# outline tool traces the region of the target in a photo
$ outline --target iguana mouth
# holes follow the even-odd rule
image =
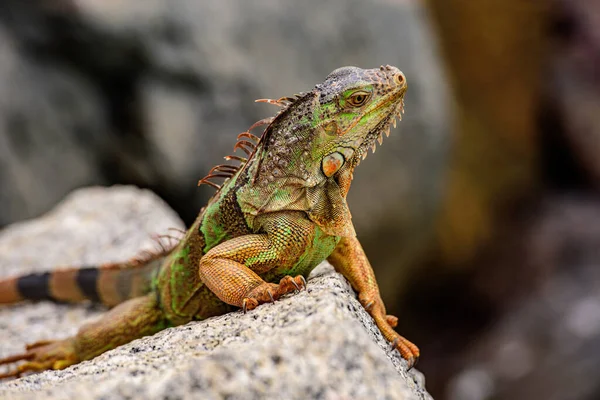
[[[404,90],[398,94],[402,98],[398,103],[393,111],[385,118],[373,129],[366,135],[365,139],[358,149],[357,152],[363,160],[367,157],[369,147],[374,154],[377,147],[377,143],[382,146],[383,141],[383,133],[385,133],[386,137],[389,137],[391,127],[396,128],[397,119],[401,121],[404,113],[404,99],[403,97],[405,90]]]

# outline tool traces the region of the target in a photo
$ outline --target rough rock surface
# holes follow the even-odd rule
[[[176,398],[217,398],[244,399],[248,398],[397,399],[429,399],[420,372],[407,372],[404,362],[385,340],[360,305],[348,283],[327,264],[322,264],[311,276],[307,290],[244,314],[237,312],[171,329],[130,343],[97,358],[62,371],[51,371],[0,384],[0,398],[22,399],[109,398],[151,399]],[[152,193],[129,187],[83,189],[74,193],[53,211],[40,219],[11,226],[0,234],[0,276],[42,269],[62,264],[82,264],[123,259],[152,244],[149,235],[182,226],[177,216]],[[59,305],[43,302],[3,308],[0,312],[0,356],[18,352],[26,342],[72,335],[81,324],[98,316],[103,310],[82,305]]]

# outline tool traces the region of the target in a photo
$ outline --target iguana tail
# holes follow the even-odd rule
[[[36,273],[4,279],[0,279],[0,304],[11,304],[26,300],[49,300],[59,302],[81,302],[87,300],[112,307],[129,299],[141,296],[151,291],[151,282],[161,265],[172,249],[164,249],[160,252],[146,254],[123,263],[114,263],[91,267],[57,269],[50,272]]]

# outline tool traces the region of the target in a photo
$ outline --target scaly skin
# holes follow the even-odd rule
[[[275,301],[283,295],[305,287],[305,278],[316,265],[326,259],[350,281],[360,300],[384,335],[412,366],[419,356],[419,348],[394,332],[398,318],[386,314],[373,271],[355,234],[346,200],[354,169],[390,128],[402,111],[407,80],[396,67],[384,66],[378,69],[365,70],[354,67],[344,67],[336,70],[310,92],[277,100],[257,100],[281,106],[281,111],[275,117],[260,121],[251,128],[266,126],[260,140],[248,131],[241,134],[235,147],[247,152],[248,158],[230,156],[225,158],[241,160],[241,166],[225,165],[217,166],[201,181],[219,189],[176,247],[126,263],[81,271],[70,269],[52,273],[0,280],[0,303],[11,303],[25,299],[54,299],[77,302],[85,297],[112,306],[120,303],[97,322],[82,327],[76,336],[64,340],[39,343],[29,346],[24,354],[0,360],[0,364],[24,362],[0,377],[18,376],[24,372],[63,368],[98,355],[141,336],[149,335],[167,327],[222,314],[238,308],[250,310],[263,303]],[[226,177],[222,186],[215,185],[210,179]]]

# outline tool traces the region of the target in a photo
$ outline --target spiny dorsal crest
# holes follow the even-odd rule
[[[216,166],[211,169],[208,174],[198,182],[198,186],[206,184],[220,191],[221,186],[211,181],[214,178],[221,178],[230,179],[241,169],[257,150],[259,144],[263,139],[269,127],[276,118],[281,115],[292,105],[306,94],[301,92],[290,97],[283,97],[277,100],[271,99],[257,99],[256,102],[271,104],[280,107],[278,113],[273,117],[266,118],[258,121],[251,126],[244,132],[240,133],[237,137],[237,141],[233,148],[234,153],[239,149],[245,153],[247,157],[241,157],[234,155],[229,155],[223,158],[228,161],[238,161],[239,165],[221,164]],[[260,137],[250,133],[254,128],[267,125]]]

